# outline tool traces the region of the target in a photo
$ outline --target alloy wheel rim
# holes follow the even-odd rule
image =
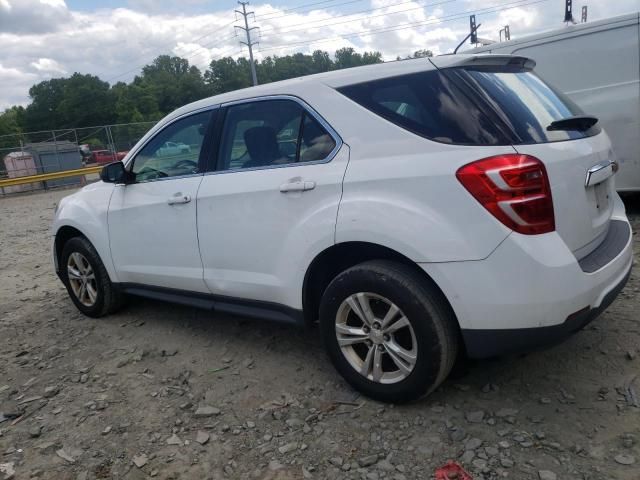
[[[92,266],[84,256],[78,252],[74,252],[69,257],[67,263],[67,275],[72,291],[79,302],[86,307],[92,307],[95,303],[97,299],[97,286],[94,272]]]
[[[336,316],[335,328],[337,340],[342,353],[351,366],[361,375],[374,382],[385,384],[397,383],[407,378],[414,369],[417,359],[417,342],[413,327],[401,310],[390,300],[378,294],[367,292],[359,292],[348,297],[341,303]]]

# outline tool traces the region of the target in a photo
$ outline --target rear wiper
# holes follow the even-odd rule
[[[547,131],[587,131],[599,121],[597,117],[584,115],[582,116],[574,116],[554,121],[547,127]]]

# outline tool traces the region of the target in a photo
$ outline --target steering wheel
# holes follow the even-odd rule
[[[192,168],[194,171],[197,170],[198,166],[197,162],[191,160],[183,159],[185,160],[181,160],[174,165],[174,168]]]
[[[150,167],[145,167],[135,175],[140,176],[146,180],[150,180],[155,179],[169,177],[166,173],[159,170],[154,169]]]

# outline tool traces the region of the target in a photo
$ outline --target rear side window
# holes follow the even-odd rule
[[[349,98],[382,117],[407,130],[435,141],[452,144],[475,145],[486,145],[509,144],[509,140],[481,109],[477,104],[469,100],[452,81],[438,70],[395,77],[343,87],[338,90]]]
[[[581,138],[596,134],[601,130],[597,125],[586,131],[546,130],[553,121],[584,114],[572,101],[553,89],[532,72],[509,67],[485,68],[480,69],[456,68],[423,72],[342,87],[340,92],[378,115],[409,131],[438,142],[461,145],[498,145],[543,143]]]
[[[575,116],[585,115],[582,110],[563,94],[555,90],[531,71],[499,71],[483,69],[465,69],[452,72],[466,80],[477,94],[481,95],[515,136],[513,144],[534,144],[579,139],[599,133],[601,127],[597,125],[586,131],[570,130],[546,130],[552,122]]]

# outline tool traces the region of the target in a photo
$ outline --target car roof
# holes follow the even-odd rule
[[[295,94],[303,89],[311,89],[315,86],[335,88],[369,81],[442,68],[447,68],[477,63],[505,63],[511,59],[518,58],[530,62],[526,65],[535,65],[532,60],[512,55],[481,54],[477,55],[459,54],[387,62],[320,73],[236,90],[203,99],[181,107],[170,114],[159,123],[163,125],[179,116],[216,105],[240,100],[273,95]]]

